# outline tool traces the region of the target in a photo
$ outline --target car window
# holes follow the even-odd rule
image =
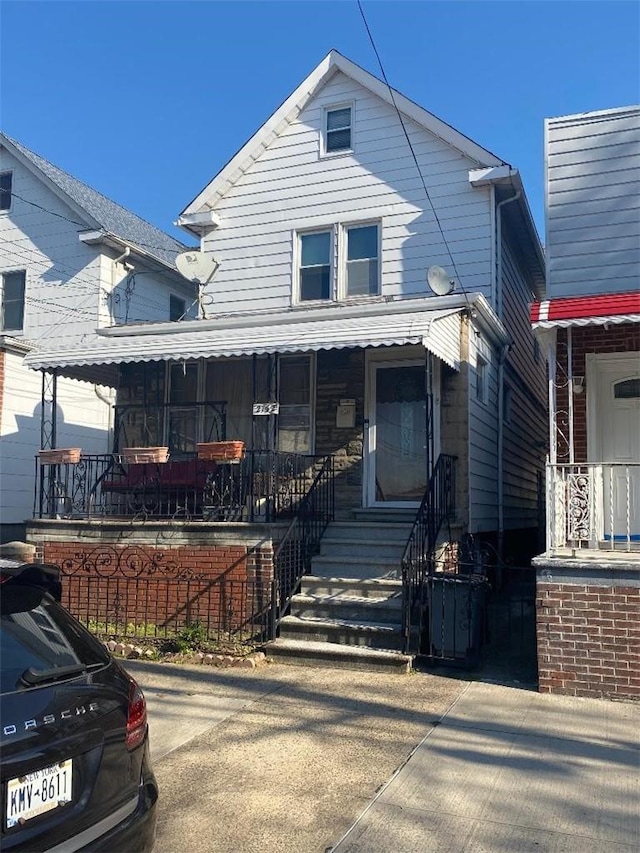
[[[39,672],[81,664],[89,667],[108,663],[110,658],[103,646],[94,638],[60,606],[41,590],[31,587],[8,584],[2,586],[0,602],[0,692],[4,693],[23,688],[19,678],[29,667]]]

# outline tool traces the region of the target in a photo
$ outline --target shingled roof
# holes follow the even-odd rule
[[[4,133],[0,133],[0,142],[8,144],[8,149],[20,155],[39,171],[92,220],[105,233],[141,249],[143,253],[175,269],[175,255],[194,247],[184,244],[48,161]]]

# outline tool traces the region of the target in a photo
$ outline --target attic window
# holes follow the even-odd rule
[[[10,170],[5,172],[0,172],[0,210],[8,210],[11,208],[12,192],[12,173]]]
[[[330,109],[326,111],[325,144],[325,153],[331,153],[351,150],[352,146],[351,138],[352,136],[352,111],[351,107],[343,107],[336,109]]]

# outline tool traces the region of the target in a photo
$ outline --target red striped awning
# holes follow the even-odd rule
[[[640,322],[640,291],[623,293],[561,298],[532,303],[530,317],[533,326],[560,326],[636,322]]]

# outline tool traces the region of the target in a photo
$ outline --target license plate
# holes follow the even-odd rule
[[[7,787],[6,821],[9,828],[70,802],[72,798],[72,758],[27,774],[21,777],[9,780]]]

